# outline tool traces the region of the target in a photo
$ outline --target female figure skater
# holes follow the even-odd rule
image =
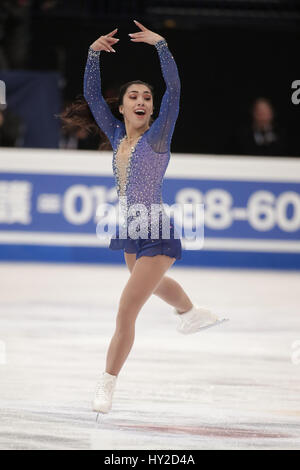
[[[162,101],[158,118],[151,124],[153,109],[152,86],[138,80],[121,87],[119,101],[119,111],[123,116],[124,122],[115,117],[101,94],[100,64],[102,51],[115,52],[113,46],[119,41],[115,36],[117,29],[99,38],[89,47],[84,79],[84,97],[97,124],[106,135],[113,149],[113,166],[118,196],[126,196],[129,204],[141,203],[149,209],[151,204],[162,204],[161,190],[163,177],[169,162],[171,139],[179,111],[180,83],[176,64],[164,38],[135,21],[141,31],[130,34],[132,42],[142,42],[155,46],[158,53],[166,88]],[[130,277],[122,293],[119,303],[115,331],[110,343],[106,359],[106,370],[102,373],[96,389],[92,407],[94,411],[105,413],[110,411],[117,377],[133,345],[135,333],[135,324],[138,313],[147,300],[153,293],[174,307],[174,312],[181,320],[177,329],[184,334],[194,333],[200,329],[218,324],[220,320],[208,310],[194,305],[181,286],[165,274],[177,259],[181,259],[181,242],[179,238],[174,238],[174,226],[170,219],[170,239],[161,238],[161,219],[157,225],[160,238],[130,238],[122,239],[117,236],[111,239],[109,249],[123,249],[126,263],[131,273]]]

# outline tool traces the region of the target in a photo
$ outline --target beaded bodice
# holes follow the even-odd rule
[[[152,204],[162,204],[162,188],[163,178],[170,159],[170,144],[179,110],[180,90],[180,81],[176,64],[165,40],[160,40],[155,46],[157,50],[166,87],[162,100],[158,117],[152,124],[148,130],[142,134],[131,151],[127,159],[118,158],[118,149],[126,134],[125,124],[112,114],[101,92],[101,78],[100,74],[101,52],[89,48],[84,78],[84,96],[98,125],[107,136],[113,148],[113,156],[112,165],[118,196],[127,196],[127,204],[144,204],[149,210]]]
[[[115,167],[115,173],[116,179],[120,188],[119,195],[122,196],[126,196],[126,187],[128,178],[132,155],[135,150],[135,148],[142,136],[139,137],[135,144],[136,145],[131,146],[130,152],[121,152],[120,149],[121,145],[127,137],[125,135],[120,141],[118,146],[114,153]]]

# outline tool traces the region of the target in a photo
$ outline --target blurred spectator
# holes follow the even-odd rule
[[[6,108],[6,110],[0,110],[0,147],[13,147],[20,146],[22,142],[21,143],[23,132],[23,128],[22,123],[19,117],[12,113]]]
[[[73,130],[68,130],[62,129],[60,138],[59,147],[61,149],[68,149],[89,150],[99,150],[100,144],[100,134],[88,134],[88,132],[82,129],[78,129],[74,128]]]
[[[285,130],[279,127],[274,118],[274,109],[270,101],[265,98],[257,98],[253,104],[251,110],[251,122],[250,126],[242,127],[236,134],[233,139],[233,153],[243,155],[279,156],[285,156],[289,155],[288,140]]]
[[[22,69],[26,67],[30,37],[30,16],[32,0],[2,0],[1,4],[0,19],[0,69]]]
[[[58,0],[37,0],[33,3],[37,4],[41,11],[46,12],[50,11],[58,5]]]
[[[4,70],[13,69],[23,69],[27,68],[29,46],[31,38],[31,15],[33,7],[38,8],[42,13],[46,13],[52,9],[57,5],[58,0],[0,0],[1,4],[0,11],[0,69]]]

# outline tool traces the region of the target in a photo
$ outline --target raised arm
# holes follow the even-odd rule
[[[148,134],[148,141],[154,150],[159,153],[164,153],[169,150],[175,125],[179,112],[180,90],[180,80],[177,67],[174,58],[169,50],[165,38],[151,31],[140,23],[134,20],[135,24],[140,28],[141,32],[130,34],[132,41],[139,42],[144,42],[155,46],[157,50],[164,79],[166,85],[166,89],[161,103],[159,115],[152,125]]]
[[[167,42],[163,39],[156,43],[155,46],[158,52],[161,68],[166,86],[166,90],[163,96],[161,104],[158,118],[154,121],[148,134],[148,141],[154,150],[159,153],[164,153],[170,149],[171,141],[179,111],[180,93],[180,80],[176,63],[168,47]]]
[[[105,36],[102,36],[89,47],[84,76],[84,96],[98,125],[107,136],[113,146],[114,133],[117,125],[120,125],[120,122],[112,113],[102,94],[101,87],[101,77],[100,70],[101,56],[100,58],[101,51],[115,52],[111,45],[117,42],[118,39],[111,37],[116,33],[117,29]]]

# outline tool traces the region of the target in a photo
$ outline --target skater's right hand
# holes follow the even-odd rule
[[[95,51],[101,51],[103,50],[109,52],[116,52],[111,46],[119,41],[119,39],[113,37],[116,33],[118,29],[118,27],[111,32],[106,35],[102,36],[99,37],[90,47]]]

